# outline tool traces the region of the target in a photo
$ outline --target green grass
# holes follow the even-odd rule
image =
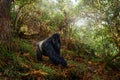
[[[4,44],[0,45],[0,53],[1,51],[0,58],[0,78],[1,80],[8,79],[13,80],[11,79],[18,80],[24,79],[29,80],[34,80],[36,79],[35,76],[31,71],[41,71],[41,73],[39,73],[39,77],[40,77],[45,80],[78,80],[82,80],[88,70],[87,67],[89,66],[87,58],[88,56],[83,58],[75,53],[76,52],[64,49],[61,49],[61,55],[67,60],[68,66],[67,68],[63,68],[60,66],[55,66],[50,64],[47,59],[45,61],[45,57],[42,62],[37,62],[36,57],[35,51],[33,45],[25,40],[20,39],[14,39],[14,41],[17,46],[16,47],[18,48],[14,48],[17,50],[11,51],[7,50],[7,49]],[[91,79],[96,80],[98,80],[102,78],[98,75],[91,73]],[[99,60],[97,61],[97,59],[90,59],[94,61],[92,62],[99,62]],[[78,58],[78,62],[76,59],[74,58]],[[112,66],[113,66],[114,69],[114,65],[109,65]],[[45,73],[47,75],[42,75]],[[120,59],[118,59],[118,62],[119,62]],[[120,65],[118,63],[116,64]],[[20,53],[22,52],[23,54]],[[79,60],[80,58],[80,62]]]
[[[52,69],[48,66],[42,66],[44,65],[35,61],[36,60],[36,56],[35,51],[33,45],[28,42],[25,40],[14,39],[14,41],[17,46],[15,47],[18,47],[14,49],[16,49],[15,52],[11,51],[8,51],[6,47],[4,46],[6,45],[0,45],[0,50],[1,54],[0,59],[0,69],[1,77],[0,79],[4,79],[6,78],[11,79],[15,78],[13,79],[20,79],[27,73],[32,70],[42,70],[42,71],[47,73],[51,75]],[[28,79],[30,79],[34,78],[34,76],[30,75],[32,76]],[[23,54],[20,53],[23,52]],[[25,54],[27,55],[24,55]]]

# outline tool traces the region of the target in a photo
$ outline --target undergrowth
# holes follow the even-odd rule
[[[75,77],[79,77],[79,75],[76,76],[76,71],[78,72],[79,70],[79,68],[75,69],[75,66],[74,65],[77,65],[77,63],[73,64],[75,62],[73,62],[69,60],[68,59],[68,64],[72,64],[73,66],[69,66],[69,69],[63,68],[63,70],[61,66],[54,66],[50,64],[48,60],[44,60],[44,62],[37,62],[36,57],[35,51],[33,45],[32,45],[28,42],[25,40],[19,39],[21,40],[17,39],[14,39],[14,42],[15,46],[14,51],[9,51],[8,53],[7,48],[6,48],[2,45],[0,46],[1,48],[0,47],[2,54],[1,52],[0,61],[0,79],[17,79],[15,80],[24,79],[30,79],[34,80],[37,79],[38,76],[42,78],[42,79],[53,80],[71,80]],[[64,51],[67,53],[71,53],[72,55],[74,54],[70,52],[72,51]],[[63,53],[64,56],[68,56],[67,55]],[[73,78],[69,77],[72,76]]]
[[[15,48],[17,50],[13,50],[16,52],[10,51],[8,51],[6,47],[5,48],[4,44],[0,45],[0,52],[1,52],[0,56],[1,54],[0,59],[0,76],[2,80],[2,78],[6,79],[4,78],[9,79],[19,79],[23,77],[24,76],[26,76],[26,73],[30,73],[28,72],[35,69],[40,69],[42,70],[50,73],[51,70],[50,67],[43,67],[41,63],[37,63],[35,57],[36,57],[35,55],[35,51],[33,46],[24,40],[14,39],[14,44],[16,45]]]
[[[35,49],[34,49],[33,45],[29,42],[25,40],[21,39],[14,39],[14,50],[12,51],[8,51],[4,44],[0,45],[0,79],[3,80],[7,79],[8,80],[28,80],[85,80],[89,79],[94,80],[101,80],[105,78],[106,76],[109,77],[113,78],[113,80],[116,79],[116,80],[120,78],[117,77],[119,76],[111,77],[115,75],[111,73],[112,76],[106,75],[104,75],[109,73],[109,72],[102,70],[102,65],[104,64],[99,62],[101,62],[100,60],[96,58],[92,59],[91,57],[89,60],[89,56],[85,56],[76,54],[75,53],[74,51],[67,50],[63,48],[61,50],[61,55],[64,56],[68,64],[69,65],[65,68],[64,69],[61,65],[55,66],[51,64],[50,63],[48,58],[44,57],[43,56],[43,61],[39,62],[36,59]],[[118,63],[114,64],[110,63],[113,65],[108,65],[112,68],[114,68],[116,64],[119,65]],[[119,59],[118,57],[118,61],[119,63]],[[108,70],[108,67],[107,68]],[[101,74],[102,73],[104,74]]]

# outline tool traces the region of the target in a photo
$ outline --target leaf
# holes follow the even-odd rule
[[[32,72],[34,75],[40,74],[45,76],[49,74],[40,70],[36,70]]]

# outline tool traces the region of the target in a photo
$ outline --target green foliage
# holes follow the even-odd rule
[[[1,53],[2,51],[0,58],[0,67],[1,75],[6,77],[10,79],[13,79],[15,76],[15,79],[21,78],[27,74],[32,69],[37,69],[37,70],[41,69],[43,71],[52,75],[51,73],[52,69],[50,67],[44,66],[40,63],[35,63],[35,52],[33,46],[27,42],[25,41],[27,40],[14,39],[14,42],[19,46],[17,52],[18,50],[18,52],[14,53],[10,53],[6,52],[7,51],[3,49],[5,49],[2,44],[1,51],[2,49]],[[23,54],[19,53],[19,51],[22,52],[22,53]],[[31,78],[34,78],[32,75]]]
[[[25,40],[21,39],[15,39],[15,41],[17,44],[19,48],[19,51],[22,52],[28,52],[32,55],[34,56],[35,54],[34,47]]]
[[[120,57],[116,57],[118,58],[110,62],[106,65],[107,67],[107,69],[118,71],[120,71]]]
[[[17,78],[20,75],[16,72],[15,66],[17,65],[15,63],[13,58],[13,56],[15,56],[17,54],[9,53],[10,52],[4,51],[3,53],[2,52],[0,57],[0,71],[1,71],[1,74],[2,76],[11,77],[12,78],[15,77],[14,75],[16,75]],[[11,64],[13,65],[11,66]],[[16,75],[17,74],[17,75]]]
[[[15,0],[11,8],[11,19],[13,30],[13,32],[19,33],[19,31],[21,31],[22,26],[25,25],[29,28],[29,33],[36,31],[39,36],[41,35],[43,36],[41,39],[47,35],[48,37],[49,33],[49,32],[53,33],[57,31],[62,27],[64,28],[62,33],[62,30],[61,32],[62,38],[64,37],[63,43],[62,46],[66,49],[61,49],[62,55],[66,56],[68,60],[68,64],[78,65],[77,66],[77,68],[72,70],[69,75],[73,77],[81,78],[81,74],[83,77],[86,70],[84,64],[78,64],[72,59],[76,57],[76,56],[80,56],[85,57],[86,61],[92,59],[92,61],[97,62],[102,61],[107,62],[120,51],[119,48],[120,41],[119,40],[120,35],[119,34],[119,13],[120,9],[119,0],[113,1],[115,0],[75,0],[73,4],[73,0]],[[50,72],[57,72],[57,69],[52,69],[51,67],[45,66],[41,63],[35,63],[35,54],[34,47],[26,40],[21,40],[16,39],[14,40],[17,45],[17,50],[15,50],[15,54],[11,53],[14,51],[9,52],[6,46],[2,44],[0,46],[0,51],[1,55],[0,60],[0,68],[2,69],[3,75],[10,77],[15,77],[14,75],[18,74],[17,77],[23,76],[20,74],[23,74],[27,72],[32,69],[37,69],[37,70],[41,69],[45,72],[49,73],[49,75],[45,78],[50,80],[57,79],[62,79],[62,77],[58,76],[59,77],[55,76]],[[118,70],[120,70],[120,60],[118,55],[118,58],[112,59],[114,60],[109,62],[107,67],[108,67],[114,70],[114,68]],[[95,79],[99,80],[100,79],[99,75],[93,75],[92,78],[93,80]],[[12,62],[14,66],[6,66],[11,64]],[[7,69],[5,69],[1,67],[5,67]],[[25,30],[23,30],[24,34]],[[10,60],[10,62],[7,61]]]

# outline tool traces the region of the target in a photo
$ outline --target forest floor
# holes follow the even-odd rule
[[[1,59],[0,64],[0,79],[3,80],[119,80],[120,78],[120,72],[118,71],[114,71],[108,68],[106,70],[105,63],[101,61],[98,60],[100,59],[90,59],[90,56],[84,55],[76,55],[74,51],[67,50],[63,45],[61,48],[61,55],[64,57],[68,64],[67,67],[64,68],[60,65],[56,66],[50,63],[49,58],[44,56],[43,57],[43,61],[39,62],[36,60],[35,47],[35,43],[39,40],[37,39],[30,39],[29,41],[23,40],[22,43],[17,40],[15,41],[18,41],[21,47],[21,49],[22,51],[16,54],[10,55],[7,57],[10,57],[8,58],[6,58],[7,56],[5,56],[4,55],[1,57],[0,58]],[[5,59],[1,58],[4,56],[4,58]],[[11,59],[10,56],[12,57]]]
[[[24,75],[24,79],[30,79],[30,75],[34,76],[34,79],[39,80],[47,80],[45,79],[50,80],[119,80],[120,78],[120,72],[111,70],[106,70],[104,66],[105,66],[105,64],[101,62],[99,62],[91,61],[83,57],[77,56],[75,55],[71,52],[65,53],[62,51],[63,52],[62,55],[67,60],[68,66],[65,68],[64,69],[61,65],[55,66],[52,64],[50,64],[50,62],[48,58],[48,57],[43,56],[43,61],[39,62],[38,63],[35,59],[34,61],[34,65],[42,64],[41,65],[43,66],[38,69],[31,70]],[[25,57],[30,59],[31,56],[27,55],[29,54],[24,54]],[[31,66],[27,66],[30,64],[26,65],[27,69],[28,68]]]
[[[48,57],[43,56],[43,61],[39,62],[37,62],[35,58],[34,62],[35,60],[35,64],[40,64],[38,63],[42,64],[42,68],[37,70],[33,70],[32,73],[37,80],[47,80],[45,79],[52,80],[119,80],[120,78],[120,72],[118,71],[114,71],[110,69],[107,69],[106,71],[105,63],[101,61],[98,60],[100,59],[90,59],[90,57],[86,55],[76,55],[75,52],[68,50],[63,46],[61,48],[61,55],[67,60],[68,66],[65,68],[64,69],[61,65],[55,66],[52,64],[50,62],[48,58]],[[34,39],[29,42],[32,42],[33,46],[35,46],[34,44],[38,41]],[[44,67],[48,68],[49,69],[42,70],[43,68]],[[31,70],[29,74],[30,76],[31,72]],[[29,55],[28,57],[30,57]]]

